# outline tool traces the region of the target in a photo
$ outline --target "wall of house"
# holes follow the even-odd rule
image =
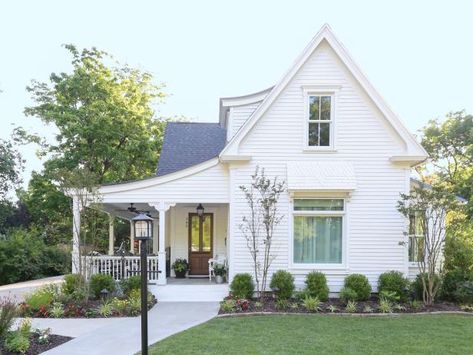
[[[188,250],[189,246],[188,243],[189,239],[188,232],[188,217],[189,213],[195,213],[198,202],[194,205],[176,205],[175,207],[171,207],[167,214],[169,217],[169,225],[167,225],[167,229],[169,232],[169,236],[166,241],[171,248],[171,263],[177,258],[184,258],[189,260]],[[213,213],[214,215],[213,256],[222,255],[226,255],[227,228],[228,226],[228,209],[227,205],[212,206],[210,207],[204,205],[206,213]]]
[[[229,111],[227,133],[227,140],[229,141],[235,134],[243,124],[247,120],[260,104],[261,102],[253,103],[247,105],[235,106],[230,108]]]
[[[351,273],[361,273],[367,276],[375,290],[379,274],[388,270],[399,270],[408,274],[407,247],[398,243],[407,240],[403,234],[407,221],[397,212],[396,205],[400,193],[409,191],[409,169],[398,168],[389,161],[390,156],[403,153],[404,144],[333,51],[326,43],[322,42],[269,109],[241,143],[238,153],[253,156],[250,162],[230,169],[231,235],[230,277],[239,272],[251,272],[251,261],[245,240],[238,226],[247,211],[247,204],[238,186],[248,184],[256,165],[265,167],[267,175],[286,178],[286,161],[349,161],[353,163],[357,180],[357,188],[347,201],[345,266],[338,269],[319,269],[326,273],[331,292],[338,292],[342,286],[344,277]],[[335,104],[335,125],[336,151],[328,153],[304,152],[305,118],[306,107],[302,87],[311,85],[335,85],[340,87]],[[280,198],[279,211],[285,216],[275,231],[274,246],[276,256],[271,270],[288,269],[294,273],[298,286],[303,286],[304,277],[311,269],[294,268],[291,264],[292,220],[289,193]]]

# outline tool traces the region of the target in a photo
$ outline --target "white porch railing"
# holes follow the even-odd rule
[[[105,274],[110,275],[117,281],[131,276],[140,275],[141,265],[140,256],[127,256],[123,257],[119,256],[114,256],[103,255],[99,256],[86,256],[82,257],[82,266],[86,273],[87,278],[94,274]],[[158,256],[147,256],[148,280],[150,281],[154,281],[158,280]]]

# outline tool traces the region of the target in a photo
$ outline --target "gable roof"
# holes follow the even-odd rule
[[[226,130],[221,127],[218,123],[199,123],[177,122],[171,122],[166,125],[163,144],[157,170],[157,175],[160,176],[172,173],[201,163],[211,159],[217,157],[224,147],[226,142]]]
[[[361,70],[352,59],[344,47],[334,35],[329,25],[325,24],[299,56],[289,70],[267,96],[246,122],[242,126],[229,142],[220,154],[221,158],[225,156],[237,156],[239,144],[245,137],[269,108],[317,48],[324,39],[338,56],[370,98],[386,118],[388,122],[399,135],[406,145],[406,154],[398,157],[392,157],[399,159],[396,161],[403,161],[415,163],[421,162],[427,158],[428,154],[416,140],[414,136],[410,133],[402,122],[389,107],[367,79]]]

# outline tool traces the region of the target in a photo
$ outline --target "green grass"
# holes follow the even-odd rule
[[[375,317],[300,316],[280,316],[265,316],[218,318],[173,336],[155,344],[150,349],[150,354],[319,354],[473,354],[473,317],[457,315],[442,315]]]

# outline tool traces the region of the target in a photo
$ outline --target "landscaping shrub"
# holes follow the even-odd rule
[[[7,235],[5,239],[0,239],[0,285],[41,278],[51,276],[61,275],[69,272],[71,264],[70,253],[62,250],[55,246],[50,246],[46,245],[42,235],[34,231],[29,231],[21,229],[11,230]]]
[[[307,274],[305,282],[306,286],[305,291],[308,295],[312,297],[317,297],[321,301],[327,301],[329,294],[329,289],[327,284],[326,275],[321,272],[314,271]]]
[[[68,274],[64,276],[64,282],[63,282],[61,290],[63,294],[68,295],[72,295],[78,290],[84,288],[84,287],[86,283],[83,277],[79,274]]]
[[[345,303],[347,303],[350,301],[356,301],[358,298],[358,296],[356,292],[352,289],[348,287],[343,287],[340,292],[339,298]]]
[[[423,288],[422,277],[426,277],[423,275],[425,274],[419,273],[416,277],[414,281],[411,283],[410,288],[411,297],[415,299],[422,300],[423,298]],[[434,279],[434,285],[436,285],[441,282],[440,276],[436,275]]]
[[[291,273],[284,270],[279,270],[273,274],[271,279],[270,288],[277,291],[277,295],[279,299],[286,300],[292,297],[295,288],[294,279]]]
[[[4,339],[4,338],[11,327],[13,325],[14,319],[17,313],[17,309],[16,305],[12,299],[8,298],[4,298],[0,300],[0,339]]]
[[[230,289],[233,296],[237,298],[244,298],[251,299],[253,295],[254,291],[254,285],[252,277],[249,273],[240,273],[235,275],[230,285]]]
[[[404,277],[402,273],[398,271],[390,271],[383,273],[379,276],[378,283],[378,290],[379,294],[386,292],[395,293],[399,298],[399,300],[405,301],[407,298],[407,294],[409,283],[408,279]]]
[[[124,295],[129,295],[132,290],[140,289],[141,285],[141,276],[137,275],[138,276],[132,276],[126,279],[122,279],[120,282],[120,285]]]
[[[36,290],[29,294],[24,297],[26,305],[33,311],[37,311],[43,308],[48,308],[55,300],[58,296],[55,288],[46,286]]]
[[[312,312],[316,312],[320,310],[321,301],[316,297],[309,297],[311,296],[307,297],[303,300],[303,306],[307,311]]]
[[[345,311],[348,313],[356,313],[357,311],[357,303],[354,301],[348,301],[346,306]]]
[[[227,312],[225,313],[234,312],[236,309],[236,301],[233,299],[229,299],[222,301],[220,304],[222,311]]]
[[[10,352],[18,353],[23,354],[27,352],[30,346],[29,338],[26,335],[19,331],[13,331],[15,332],[10,332],[7,336],[4,345],[6,350]]]
[[[367,278],[367,277],[361,274],[351,274],[345,278],[344,287],[349,288],[354,291],[357,295],[356,301],[360,301],[369,300],[371,293],[371,287]]]
[[[459,302],[458,296],[458,292],[461,287],[466,283],[473,282],[473,272],[469,271],[459,270],[458,269],[446,273],[442,281],[440,296],[442,299],[455,302]]]
[[[464,282],[458,286],[458,288],[455,292],[454,297],[455,295],[455,300],[463,304],[473,304],[473,281],[466,281]]]
[[[95,299],[99,299],[101,295],[101,291],[105,289],[108,291],[110,295],[115,291],[116,285],[115,281],[112,276],[104,274],[95,274],[91,276],[89,284],[89,289],[91,294]]]

